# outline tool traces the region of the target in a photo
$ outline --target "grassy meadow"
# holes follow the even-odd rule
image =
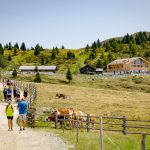
[[[150,91],[149,93],[150,77],[148,76],[135,76],[120,78],[105,77],[79,76],[75,76],[71,84],[68,84],[63,75],[57,75],[55,76],[49,76],[49,78],[42,76],[43,82],[45,83],[37,83],[38,93],[38,98],[35,106],[37,110],[37,117],[43,116],[43,111],[51,110],[49,109],[54,108],[73,108],[77,110],[80,110],[86,113],[91,113],[97,115],[101,114],[108,116],[121,116],[125,115],[129,119],[134,119],[149,120],[150,112]],[[108,132],[104,132],[104,144],[105,150],[113,150],[117,149],[124,150],[140,150],[141,135],[124,135],[121,133]],[[86,133],[86,131],[79,131],[79,142],[80,143],[76,144],[76,134],[75,130],[72,134],[72,131],[68,130],[63,133],[62,129],[55,130],[54,128],[50,130],[58,134],[71,142],[75,144],[75,149],[80,150],[98,150],[100,145],[99,142],[99,131],[91,131],[90,133]],[[55,98],[56,93],[63,93],[72,96],[72,99],[59,99]],[[150,149],[149,144],[150,139],[147,135],[147,150]]]

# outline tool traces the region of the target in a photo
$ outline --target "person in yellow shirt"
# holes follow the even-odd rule
[[[11,103],[11,100],[9,100],[8,103],[8,105],[7,105],[5,110],[8,121],[8,131],[12,131],[13,129],[13,117],[14,109]]]

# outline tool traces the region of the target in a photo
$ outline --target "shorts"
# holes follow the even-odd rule
[[[26,121],[26,114],[19,114],[19,120],[22,121]]]
[[[13,116],[7,116],[7,119],[13,120]]]

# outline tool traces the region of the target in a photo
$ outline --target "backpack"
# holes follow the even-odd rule
[[[7,88],[4,88],[3,91],[4,94],[7,94]]]

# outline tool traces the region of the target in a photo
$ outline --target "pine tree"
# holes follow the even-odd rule
[[[35,69],[36,75],[34,81],[35,82],[40,83],[42,81],[39,73],[38,67],[36,65]]]
[[[101,43],[99,39],[97,41],[97,48],[100,48],[101,47]]]
[[[126,44],[129,44],[130,42],[130,36],[127,32],[126,39]]]
[[[65,49],[64,45],[62,45],[61,49]]]
[[[112,49],[112,47],[111,47],[109,42],[108,41],[105,45],[106,47],[106,51],[111,51]]]
[[[15,46],[14,49],[14,53],[13,51],[14,55],[15,57],[17,53],[17,48]]]
[[[114,52],[117,52],[119,48],[118,43],[116,39],[112,39],[111,46],[112,47]]]
[[[110,52],[109,51],[107,58],[108,62],[112,62],[114,59],[114,57],[112,53]]]
[[[45,60],[43,55],[42,54],[41,61],[41,65],[44,65]]]
[[[150,34],[148,40],[150,41]]]
[[[100,57],[103,61],[104,57],[104,51],[103,50]]]
[[[7,59],[9,61],[11,61],[11,57],[10,52]]]
[[[135,39],[137,45],[141,45],[142,43],[141,38],[140,40],[139,34],[136,34]]]
[[[92,49],[96,50],[97,46],[97,43],[94,41],[91,47]]]
[[[8,50],[12,50],[11,42],[10,43],[9,41]]]
[[[51,59],[53,60],[56,59],[57,53],[55,48],[53,48],[52,51]]]
[[[41,78],[39,72],[38,73],[37,71],[36,76],[34,80],[34,82],[40,83],[41,82]]]
[[[38,67],[37,65],[35,68],[35,72],[39,72]]]
[[[130,44],[129,47],[131,55],[131,57],[133,57],[137,55],[137,48],[136,44]]]
[[[136,44],[135,38],[131,35],[130,38],[130,43],[135,44]]]
[[[69,51],[68,53],[67,51],[67,58],[70,59],[75,59],[75,54],[73,52]]]
[[[89,59],[95,59],[96,57],[96,53],[92,52],[91,52],[89,56]]]
[[[89,47],[88,43],[85,48],[85,51],[86,53],[89,52],[90,47]]]
[[[19,46],[17,42],[16,42],[14,46],[14,48],[19,49]]]
[[[103,64],[103,68],[106,69],[107,68],[108,60],[106,59],[104,59]]]
[[[26,47],[24,41],[21,45],[20,49],[23,51],[26,51]]]
[[[148,41],[148,36],[146,32],[143,32],[144,38],[145,36],[146,41]]]
[[[12,77],[15,78],[17,77],[17,70],[15,68],[12,73]]]
[[[57,45],[55,49],[57,53],[58,56],[59,52],[59,48],[58,50]]]
[[[4,50],[2,44],[0,42],[0,55],[3,55],[4,54]]]
[[[35,57],[36,56],[40,54],[41,47],[40,47],[38,43],[35,47],[34,52]]]
[[[70,82],[73,78],[72,79],[72,74],[69,68],[66,74],[66,78],[69,82],[70,84]]]
[[[127,35],[126,35],[122,38],[121,43],[125,44],[129,44],[130,42],[130,36],[127,32]]]
[[[6,44],[4,48],[8,49],[8,47],[9,47],[7,43]]]
[[[103,64],[102,60],[98,59],[96,66],[98,68],[102,68],[103,66]]]

